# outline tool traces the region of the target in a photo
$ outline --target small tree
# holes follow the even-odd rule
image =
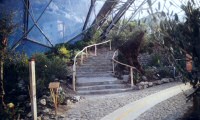
[[[14,25],[13,19],[14,15],[12,12],[8,13],[0,11],[0,91],[1,103],[4,108],[6,107],[5,103],[4,102],[4,96],[5,94],[3,82],[3,72],[4,60],[6,56],[6,53],[8,45],[8,39],[9,35],[11,35],[16,27],[17,27],[15,23]]]

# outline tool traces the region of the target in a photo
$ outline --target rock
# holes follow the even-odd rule
[[[73,99],[74,100],[77,102],[79,102],[81,98],[80,96],[74,96]]]
[[[31,103],[26,103],[26,107],[29,108],[27,107],[31,107]]]
[[[169,83],[170,82],[169,78],[163,78],[160,80],[164,83]]]
[[[142,80],[145,81],[147,81],[147,77],[146,76],[142,76]]]
[[[55,77],[54,81],[58,81],[60,79],[56,78]]]
[[[27,115],[28,118],[31,118],[32,117],[32,113],[30,111]]]
[[[67,101],[67,105],[68,105],[72,104],[71,100],[68,99]]]
[[[144,89],[148,88],[148,85],[144,85],[143,88]]]
[[[25,101],[27,97],[27,95],[21,95],[17,97],[18,101]]]
[[[143,86],[142,85],[138,85],[138,90],[144,89],[143,88]]]
[[[44,116],[43,115],[42,120],[49,120],[49,117],[48,116]]]
[[[158,85],[162,84],[163,82],[160,80],[156,80],[158,81],[154,81],[153,84]]]
[[[147,84],[144,82],[140,82],[139,85],[143,86],[143,85]]]
[[[148,85],[150,87],[154,86],[153,85],[153,82],[149,82]]]
[[[153,75],[153,79],[158,80],[160,78],[155,75]]]
[[[59,116],[57,117],[59,118],[65,118],[65,115],[61,115]]]
[[[173,78],[169,78],[169,81],[172,82],[175,80]]]
[[[51,110],[47,108],[42,111],[45,113],[49,113],[50,111]]]
[[[43,119],[39,116],[38,118],[37,116],[37,120],[41,120]]]
[[[49,118],[51,119],[55,119],[55,115],[52,114],[52,116],[51,114]]]
[[[160,80],[158,80],[157,83],[159,85],[161,85],[163,82]]]
[[[60,95],[63,90],[62,86],[61,88],[60,86],[58,89],[58,95],[59,93]]]
[[[134,90],[137,90],[138,87],[135,85],[131,87],[133,91]]]
[[[144,82],[145,85],[148,85],[148,82]]]
[[[46,104],[46,99],[41,99],[40,102],[40,104],[45,106]]]
[[[63,80],[58,80],[62,83],[66,83],[66,79],[65,81]]]

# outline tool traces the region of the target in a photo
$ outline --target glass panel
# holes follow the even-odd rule
[[[105,2],[106,1],[98,1],[100,0],[96,1],[90,16],[90,19],[88,21],[87,28],[89,28],[94,21],[94,20],[103,6]]]
[[[37,44],[36,44],[29,41],[23,41],[22,44],[19,45],[16,49],[16,51],[23,52],[24,52],[30,57],[34,54],[38,52],[45,52],[51,49],[48,48]]]
[[[72,0],[60,0],[58,1],[52,1],[45,12],[44,13],[40,20],[38,21],[38,25],[39,25],[41,29],[44,33],[51,41],[53,45],[58,44],[56,43],[66,42],[70,39],[77,35],[81,32],[90,6],[90,2],[89,2],[86,0],[78,0],[80,1]],[[33,3],[33,7],[34,15],[38,17],[41,12],[42,8],[48,4],[48,0],[44,0],[46,2],[41,2],[42,0],[31,0],[32,5]],[[38,35],[34,33],[36,32],[32,32],[29,36],[33,39],[40,41],[41,37],[37,36]],[[40,39],[37,38],[39,37]]]

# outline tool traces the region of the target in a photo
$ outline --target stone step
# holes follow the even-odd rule
[[[91,67],[100,67],[101,68],[109,66],[112,67],[112,64],[110,62],[109,64],[105,63],[97,63],[93,64],[87,63],[88,64],[85,63],[83,64],[82,65],[77,67],[78,68]]]
[[[81,74],[77,73],[77,77],[111,77],[112,75],[112,73],[103,73],[99,72],[101,73],[93,73]]]
[[[107,64],[112,63],[111,60],[107,60],[101,61],[103,60],[86,60],[85,63],[84,61],[82,65],[87,64],[98,64],[96,63],[101,64]]]
[[[77,94],[84,95],[89,95],[104,94],[109,94],[123,92],[131,91],[132,90],[131,86],[130,88],[118,89],[110,89],[96,90],[87,90],[77,91]]]
[[[111,85],[116,84],[122,84],[125,82],[121,80],[116,79],[118,78],[108,77],[81,77],[83,78],[78,78],[76,84],[77,82],[77,86],[81,87],[82,86],[86,86],[101,85],[106,85],[113,84]]]
[[[89,73],[93,72],[92,73],[98,72],[102,72],[106,73],[111,71],[112,73],[111,69],[112,71],[112,68],[100,68],[102,69],[94,68],[81,68],[83,69],[78,69],[77,72],[78,74],[84,72],[91,72]]]
[[[78,75],[82,74],[80,75],[85,74],[108,74],[108,73],[112,75],[112,71],[106,70],[108,71],[95,71],[97,72],[91,71],[82,71],[76,74]]]
[[[110,89],[119,89],[126,88],[130,87],[130,85],[122,84],[109,84],[107,85],[99,85],[87,86],[83,86],[77,87],[78,92],[79,91],[88,90],[95,90]]]

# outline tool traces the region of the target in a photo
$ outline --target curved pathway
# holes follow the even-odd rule
[[[168,83],[160,85],[145,89],[137,91],[133,91],[122,93],[113,94],[105,95],[97,95],[87,96],[79,102],[75,104],[69,105],[68,104],[68,109],[65,114],[63,120],[99,120],[105,116],[122,107],[129,103],[130,103],[143,98],[149,95],[159,92],[168,88],[173,87],[177,85],[181,85],[183,83],[181,82],[170,82],[172,83]]]
[[[153,94],[138,100],[128,104],[108,115],[101,119],[102,120],[133,120],[137,118],[143,113],[151,108],[157,104],[170,98],[182,92],[182,90],[185,91],[191,89],[190,85],[180,84],[182,85],[179,85],[172,87],[169,88]]]

